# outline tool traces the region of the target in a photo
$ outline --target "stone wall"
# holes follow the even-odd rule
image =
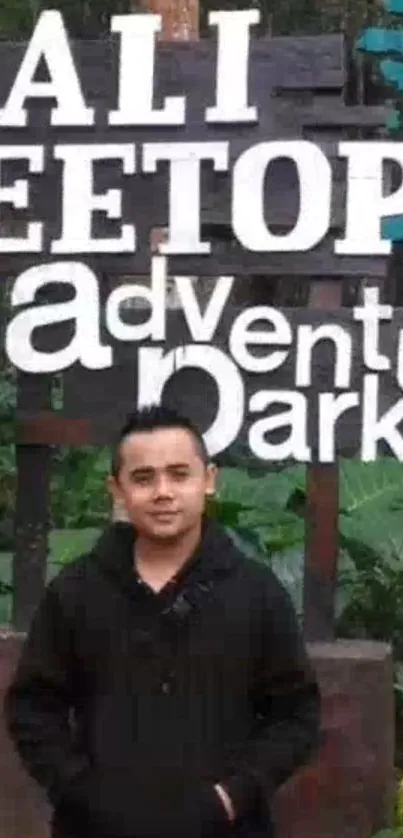
[[[323,698],[323,743],[317,759],[284,788],[277,798],[275,809],[279,838],[368,838],[390,820],[393,802],[394,717],[392,656],[389,648],[383,644],[348,641],[340,641],[330,644],[314,644],[310,646],[310,653],[319,677]],[[6,734],[0,715],[0,838],[47,838],[48,811],[40,791],[27,777]],[[17,659],[21,637],[5,630],[0,635],[0,704]]]

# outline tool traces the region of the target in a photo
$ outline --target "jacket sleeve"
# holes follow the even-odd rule
[[[29,774],[43,787],[51,803],[55,805],[67,787],[73,787],[87,767],[87,758],[74,747],[74,738],[70,722],[70,714],[73,706],[74,684],[74,661],[72,645],[72,632],[67,618],[63,610],[53,582],[47,589],[33,620],[22,650],[14,678],[5,698],[5,714],[8,730],[23,763]]]
[[[320,722],[320,694],[316,678],[307,656],[299,629],[295,612],[289,596],[277,580],[270,581],[270,600],[267,596],[260,631],[261,648],[251,693],[252,711],[256,720],[255,732],[248,742],[240,743],[236,756],[221,783],[230,796],[238,816],[246,815],[273,795],[277,789],[313,756],[319,744]]]

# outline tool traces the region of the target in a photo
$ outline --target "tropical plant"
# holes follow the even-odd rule
[[[364,464],[344,461],[340,473],[340,511],[339,526],[341,546],[353,557],[357,573],[352,596],[346,618],[349,630],[357,636],[368,636],[374,639],[387,640],[393,643],[396,656],[403,661],[403,639],[401,629],[403,613],[403,469],[400,463],[391,459],[386,459],[373,463]]]
[[[108,472],[110,454],[108,449],[92,447],[88,446],[80,449],[62,448],[55,450],[52,472],[51,487],[51,519],[53,527],[57,529],[71,529],[75,530],[101,526],[108,520],[109,510],[109,502],[105,483]]]

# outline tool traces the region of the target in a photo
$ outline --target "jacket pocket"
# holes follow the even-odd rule
[[[190,782],[183,776],[163,776],[157,771],[150,777],[145,769],[143,773],[129,770],[101,771],[91,769],[69,785],[58,808],[57,820],[64,830],[86,838],[162,838],[170,836],[177,838],[221,838],[232,835],[232,829],[225,810],[212,785],[203,781],[199,783]]]

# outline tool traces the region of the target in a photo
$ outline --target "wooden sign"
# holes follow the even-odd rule
[[[96,281],[90,288],[83,275],[77,285],[76,301],[63,301],[27,309],[16,316],[8,331],[8,353],[20,367],[28,356],[33,361],[29,373],[51,373],[63,367],[64,417],[87,421],[86,443],[109,444],[126,414],[136,406],[144,406],[164,400],[192,416],[202,428],[211,455],[227,461],[242,458],[260,463],[287,460],[330,463],[340,454],[373,460],[386,449],[399,459],[403,459],[403,438],[400,433],[403,417],[403,313],[381,303],[378,288],[366,288],[362,306],[324,313],[307,309],[283,309],[262,305],[239,308],[231,302],[234,280],[229,277],[219,277],[202,311],[191,278],[174,278],[179,307],[173,311],[166,310],[165,258],[154,258],[151,286],[123,284],[113,290],[102,308],[96,298]],[[55,323],[57,314],[60,325],[38,330],[36,340],[32,340],[36,323]],[[132,305],[121,314],[118,307],[130,292]],[[29,421],[29,409],[19,416]]]
[[[258,10],[210,13],[211,38],[196,44],[159,42],[160,17],[149,13],[112,16],[110,38],[96,43],[71,44],[59,11],[42,11],[28,45],[0,44],[0,261],[2,274],[14,277],[4,344],[9,361],[20,371],[18,423],[20,442],[61,443],[58,420],[82,421],[80,441],[108,443],[127,409],[164,399],[173,400],[201,423],[212,456],[232,458],[234,452],[260,463],[285,460],[332,462],[340,452],[373,460],[386,444],[400,459],[403,445],[399,432],[401,379],[400,316],[381,305],[375,289],[368,289],[362,309],[328,315],[234,302],[235,279],[258,274],[285,282],[292,275],[311,279],[361,277],[377,280],[384,275],[392,244],[383,234],[382,221],[403,213],[403,184],[392,190],[390,173],[403,168],[403,143],[380,140],[373,133],[385,117],[384,109],[354,109],[340,103],[345,77],[343,37],[269,38],[257,35]],[[52,375],[63,375],[64,403],[62,416],[42,415]],[[191,277],[217,277],[203,309]],[[168,275],[176,288],[180,309],[167,312]],[[345,128],[364,124],[367,135],[354,140],[345,138]],[[166,227],[153,256],[150,249],[151,230]]]
[[[110,40],[70,45],[60,12],[42,11],[28,45],[0,44],[0,129],[0,203],[3,215],[0,245],[4,273],[13,273],[61,259],[79,258],[100,274],[142,274],[148,270],[150,231],[157,226],[167,226],[167,235],[158,253],[169,256],[174,273],[195,273],[195,258],[203,275],[218,275],[241,260],[245,272],[264,267],[275,273],[277,256],[298,254],[301,267],[307,275],[323,270],[322,247],[345,276],[352,270],[351,256],[361,259],[360,268],[374,274],[373,258],[390,254],[391,243],[382,237],[381,220],[403,210],[403,188],[384,196],[384,169],[389,157],[399,165],[403,157],[403,144],[372,141],[328,142],[322,130],[351,124],[352,110],[329,100],[331,92],[339,94],[344,82],[342,37],[269,39],[252,34],[260,19],[258,9],[211,12],[210,25],[216,37],[197,44],[162,44],[156,39],[161,23],[158,14],[113,15]],[[286,103],[288,90],[300,90],[299,102]],[[326,96],[324,107],[317,107],[319,92]]]

